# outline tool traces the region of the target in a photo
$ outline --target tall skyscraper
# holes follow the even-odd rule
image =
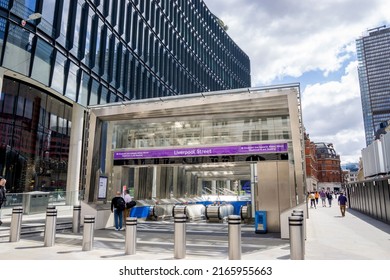
[[[373,29],[368,30],[367,34],[356,40],[358,61],[359,63],[358,70],[362,104],[366,143],[367,146],[373,142],[375,131],[380,128],[380,124],[390,119],[390,29],[385,26],[381,26]]]

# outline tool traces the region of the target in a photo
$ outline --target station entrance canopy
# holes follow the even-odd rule
[[[150,168],[171,166],[184,170],[197,180],[194,184],[199,186],[199,180],[251,180],[251,163],[283,161],[289,165],[289,183],[293,190],[290,194],[294,201],[302,194],[297,188],[303,187],[303,143],[299,83],[277,86],[192,94],[117,103],[90,107],[90,119],[87,170],[88,174],[104,174],[108,176],[109,191],[115,192],[117,187],[123,184],[115,170],[119,167],[137,168],[146,167]],[[87,191],[91,200],[96,199],[96,176],[87,176]],[[202,192],[201,187],[186,187],[185,194],[190,190],[194,196]],[[194,180],[186,180],[186,185],[191,184]]]

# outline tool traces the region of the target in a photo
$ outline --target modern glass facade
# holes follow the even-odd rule
[[[71,128],[71,119],[72,109],[71,105],[49,95],[40,89],[6,77],[3,81],[3,89],[0,95],[0,167],[2,174],[6,174],[7,182],[7,190],[13,192],[36,191],[44,191],[60,189],[65,189]]]
[[[71,0],[38,0],[34,1],[10,0],[1,0],[0,26],[2,53],[2,66],[13,71],[20,73],[56,90],[61,94],[84,106],[108,103],[115,101],[139,99],[237,88],[250,87],[250,64],[248,56],[237,46],[218,23],[216,18],[201,0],[160,1],[98,0],[91,1]],[[40,18],[28,20],[35,13],[41,14]],[[21,23],[23,19],[27,19],[25,26]]]
[[[7,177],[11,191],[37,190],[45,183],[51,187],[61,187],[65,184],[63,176],[66,172],[67,158],[64,152],[68,151],[73,105],[87,106],[117,102],[211,91],[250,87],[250,64],[248,56],[231,40],[202,0],[159,0],[141,1],[117,0],[0,0],[0,88],[2,83],[0,116],[1,142],[0,174]],[[13,136],[28,133],[29,137],[22,137],[26,143],[21,143]],[[50,177],[38,177],[42,168]],[[47,143],[58,138],[62,139],[49,147]],[[61,155],[50,150],[57,145]],[[27,124],[31,122],[35,125],[30,131]],[[45,160],[49,160],[45,168],[40,167]],[[51,102],[60,104],[54,108]],[[17,165],[21,166],[19,170],[14,169]],[[30,95],[30,90],[36,94]]]
[[[375,139],[374,135],[380,124],[385,121],[390,120],[390,29],[384,26],[369,30],[368,35],[364,36],[356,41],[359,66],[358,70],[364,122],[366,142],[367,147]]]

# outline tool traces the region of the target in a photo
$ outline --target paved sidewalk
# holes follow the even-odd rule
[[[390,226],[349,209],[345,217],[341,217],[338,205],[331,207],[317,207],[317,209],[309,209],[309,218],[307,222],[307,235],[305,260],[390,260]],[[124,233],[106,229],[95,231],[94,248],[90,251],[82,251],[82,234],[74,234],[69,232],[57,233],[55,246],[49,247],[44,247],[43,236],[22,236],[21,241],[11,243],[5,240],[0,241],[0,259],[5,260],[132,260],[173,260],[173,239],[163,241],[151,238],[147,239],[137,232],[137,251],[135,255],[124,255]],[[265,243],[259,238],[259,244],[244,244],[249,248],[254,248],[241,256],[243,260],[290,260],[290,250],[288,240],[275,240]],[[187,240],[187,251],[186,260],[228,259],[226,242],[218,241],[209,242],[206,234],[205,239],[199,241]]]
[[[306,249],[306,259],[317,260],[390,260],[390,225],[378,221],[351,209],[347,209],[346,216],[342,217],[337,201],[333,201],[337,203],[330,208],[328,207],[317,206],[317,209],[309,208],[309,213]]]

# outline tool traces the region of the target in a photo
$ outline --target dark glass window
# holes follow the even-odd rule
[[[86,40],[87,34],[90,34],[90,29],[91,29],[90,25],[88,30],[87,32],[88,25],[87,27],[88,21],[88,6],[87,4],[83,4],[82,6],[80,23],[80,27],[74,32],[79,32],[78,38],[78,42],[76,42],[78,47],[78,57],[81,61],[85,62],[84,57],[85,59],[85,52]]]
[[[5,46],[5,50],[3,64],[6,67],[16,72],[18,72],[26,76],[30,75],[29,74],[29,70],[33,40],[33,34],[24,31],[23,28],[13,24],[10,24],[8,35],[8,39]]]
[[[98,98],[99,82],[94,79],[90,79],[92,80],[91,86],[90,99],[88,103],[90,105],[94,105],[98,104]]]
[[[138,41],[137,48],[137,52],[141,57],[143,53],[143,39],[144,29],[144,25],[142,20],[139,21],[138,35],[137,39]]]
[[[125,26],[125,14],[127,9],[126,8],[126,2],[125,0],[122,0],[118,1],[118,21],[118,31],[121,36],[124,32]]]
[[[0,17],[0,54],[2,53],[4,41],[5,32],[6,20],[4,18]]]
[[[53,89],[62,94],[64,93],[64,83],[66,75],[65,66],[66,61],[66,57],[58,51],[56,51],[56,57],[55,62],[54,69],[51,86]]]
[[[107,27],[104,25],[102,25],[99,29],[101,32],[98,40],[100,40],[99,48],[96,55],[97,55],[97,59],[99,71],[98,72],[103,78],[104,76],[105,71],[105,67],[107,40]]]
[[[137,12],[133,12],[132,28],[131,41],[131,47],[134,51],[137,47],[137,38],[138,20],[138,16]]]
[[[71,53],[76,56],[79,56],[78,50],[79,51],[80,36],[80,32],[82,32],[81,28],[85,28],[85,26],[81,26],[81,21],[82,13],[83,9],[79,3],[72,4],[72,1],[71,3],[71,10],[69,11],[74,11],[75,8],[76,12],[75,14],[72,12],[69,17],[69,24],[67,32],[68,45],[68,49],[71,50]]]
[[[73,62],[67,61],[66,69],[67,73],[67,81],[66,85],[65,96],[69,97],[71,100],[76,101],[76,97],[78,85],[77,78],[78,71],[79,69]]]
[[[116,65],[114,66],[116,70],[115,77],[115,86],[119,91],[123,92],[123,88],[121,80],[121,77],[123,77],[123,61],[124,57],[123,52],[123,47],[121,43],[119,43],[117,44],[116,53],[117,53],[116,57],[117,57],[116,61]]]
[[[0,145],[0,164],[2,171],[7,178],[9,192],[23,192],[41,190],[41,186],[46,184],[46,191],[61,187],[65,190],[65,183],[67,171],[67,162],[69,150],[69,140],[71,107],[64,103],[32,86],[11,79],[5,78],[3,82],[3,92],[0,99],[0,123],[6,118],[13,121],[5,123],[0,131],[0,142],[9,146]],[[6,105],[8,112],[6,116],[2,109]],[[31,172],[24,172],[27,166]]]
[[[128,3],[126,7],[125,18],[124,22],[125,28],[125,32],[124,30],[125,36],[125,40],[127,43],[130,42],[131,31],[132,13],[132,4],[130,3]]]
[[[106,87],[102,86],[101,88],[100,99],[99,104],[107,104],[105,103],[110,102],[109,97],[108,89]]]
[[[84,72],[82,72],[82,74],[80,88],[77,102],[85,107],[90,104],[88,104],[89,94],[89,88],[90,76]],[[91,101],[95,104],[97,103],[97,95],[96,97],[95,95],[96,99],[90,100]]]
[[[151,5],[151,9],[150,22],[152,28],[156,27],[155,26],[156,9],[155,5]]]
[[[21,0],[14,0],[14,2],[11,11],[17,15],[24,19],[26,19],[32,14],[36,12],[37,4],[38,0],[27,0],[29,1]]]
[[[143,53],[144,61],[147,62],[148,60],[148,54],[149,48],[148,50],[149,36],[149,30],[146,26],[144,30],[143,43]]]
[[[44,41],[40,39],[38,39],[37,44],[31,76],[34,79],[48,86],[50,77],[52,61],[53,61],[53,47]]]
[[[63,4],[62,11],[61,15],[62,15],[60,27],[60,33],[58,39],[57,37],[57,42],[58,42],[63,46],[67,45],[66,41],[66,37],[68,26],[69,9],[70,5],[70,0],[63,0]]]
[[[154,63],[154,36],[155,35],[151,34],[149,36],[149,48],[148,53],[147,57],[148,55],[147,61],[148,61],[151,68],[153,69]]]
[[[113,35],[111,35],[108,42],[109,45],[107,57],[106,59],[107,63],[105,68],[108,74],[107,78],[108,82],[113,82],[114,77],[115,69],[114,65],[116,65],[116,59],[115,40],[115,36]]]
[[[39,22],[39,23],[38,27],[42,29],[45,33],[50,34],[54,34],[53,29],[54,24],[54,20],[56,4],[57,0],[44,0],[44,5],[42,5],[42,12],[41,10],[42,17]]]

